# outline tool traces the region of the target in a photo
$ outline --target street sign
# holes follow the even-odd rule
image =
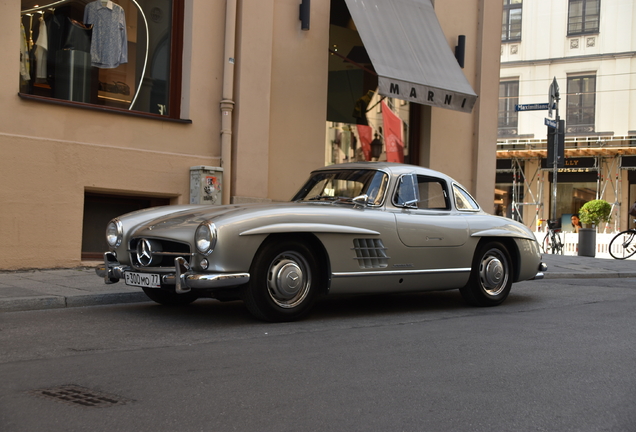
[[[552,120],[548,118],[545,118],[545,125],[550,127],[552,128],[556,128],[557,126],[557,122],[556,120]]]
[[[537,103],[535,104],[519,104],[515,105],[515,111],[523,111],[542,110],[548,110],[549,108],[549,103]]]
[[[549,106],[550,104],[548,115],[551,119],[552,115],[553,106],[559,99],[559,87],[555,76],[549,88]]]

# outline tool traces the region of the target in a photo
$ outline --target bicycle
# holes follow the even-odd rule
[[[636,229],[632,228],[621,232],[612,238],[609,244],[609,254],[615,259],[623,260],[630,257],[636,253]]]
[[[563,255],[564,250],[564,246],[560,234],[561,229],[556,221],[548,221],[548,230],[542,242],[542,248],[545,253],[558,254]]]

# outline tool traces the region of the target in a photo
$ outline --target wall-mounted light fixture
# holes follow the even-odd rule
[[[465,48],[466,35],[459,35],[458,38],[458,44],[455,48],[455,56],[461,68],[464,68]]]
[[[310,4],[311,0],[303,0],[299,6],[300,13],[299,14],[299,18],[301,22],[301,29],[306,31],[310,29]]]

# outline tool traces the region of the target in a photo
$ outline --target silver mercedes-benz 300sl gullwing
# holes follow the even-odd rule
[[[393,163],[364,162],[329,166],[315,170],[290,203],[279,203],[214,206],[181,205],[150,208],[114,218],[107,226],[106,237],[110,250],[104,254],[104,263],[95,270],[108,284],[124,279],[126,284],[141,287],[150,299],[165,305],[185,305],[201,297],[231,300],[242,299],[248,310],[257,318],[268,321],[289,321],[299,319],[308,313],[319,296],[329,294],[408,292],[458,289],[467,303],[478,306],[497,306],[507,298],[513,282],[542,278],[547,267],[541,261],[540,248],[531,231],[514,220],[487,214],[461,185],[444,174],[420,167]]]

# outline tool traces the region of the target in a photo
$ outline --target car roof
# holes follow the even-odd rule
[[[329,171],[343,169],[368,169],[385,171],[395,176],[411,173],[442,178],[453,183],[454,179],[438,171],[418,166],[413,165],[389,162],[365,162],[363,161],[330,165],[316,169],[312,172]]]

